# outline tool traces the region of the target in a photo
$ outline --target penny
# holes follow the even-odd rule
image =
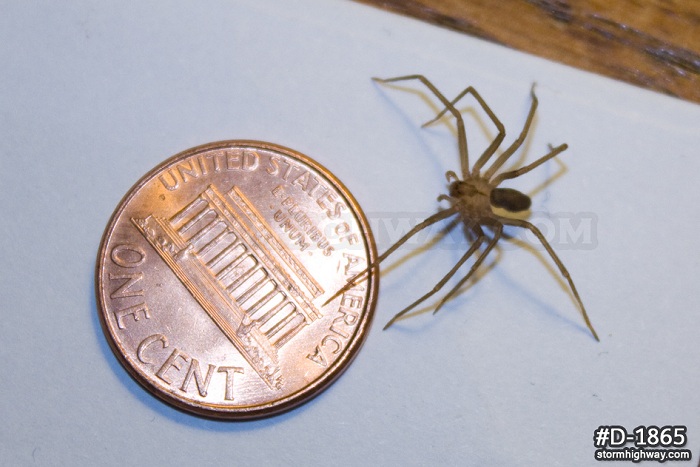
[[[376,274],[323,306],[350,279],[375,259],[376,249],[368,224],[357,202],[339,180],[317,162],[293,150],[268,143],[252,141],[223,141],[193,148],[172,157],[144,176],[125,196],[113,214],[102,239],[97,262],[96,290],[100,319],[109,344],[127,371],[152,393],[179,408],[208,417],[238,419],[263,417],[285,411],[313,397],[335,380],[356,355],[370,326],[378,286]]]

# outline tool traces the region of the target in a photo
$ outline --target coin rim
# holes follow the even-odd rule
[[[293,149],[272,143],[254,140],[225,140],[199,145],[183,151],[162,162],[142,176],[126,193],[118,203],[108,222],[101,239],[96,263],[95,286],[96,304],[101,326],[109,345],[117,359],[131,377],[152,394],[175,407],[188,413],[213,419],[242,420],[262,418],[280,414],[307,402],[329,387],[349,366],[356,356],[365,341],[373,320],[379,286],[379,275],[371,272],[367,280],[368,290],[365,312],[344,352],[321,377],[289,395],[273,401],[248,407],[239,407],[231,408],[214,404],[204,405],[183,400],[155,385],[130,362],[123,348],[113,335],[107,322],[106,314],[108,309],[105,303],[105,290],[101,287],[103,276],[103,261],[106,247],[117,220],[136,193],[162,170],[178,160],[186,158],[203,151],[235,147],[253,147],[263,150],[276,151],[310,166],[321,174],[344,196],[358,221],[369,256],[369,264],[375,261],[377,256],[375,240],[364,213],[356,199],[342,182],[324,166],[313,159]]]

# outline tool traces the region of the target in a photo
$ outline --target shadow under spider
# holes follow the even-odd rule
[[[510,233],[504,232],[502,237],[530,254],[543,265],[549,275],[553,277],[559,287],[571,298],[575,298],[564,281],[543,254],[531,244]],[[461,221],[454,219],[437,234],[433,236],[429,242],[424,243],[421,247],[401,256],[388,267],[383,269],[382,273],[388,273],[402,265],[411,258],[423,252],[431,249],[448,235]],[[480,268],[476,270],[471,279],[457,289],[450,301],[467,292],[485,276],[496,267],[503,257],[503,249],[497,244],[494,248],[493,258]],[[546,302],[539,298],[534,294],[529,293],[515,281],[511,279],[506,279],[512,286],[516,286],[527,295],[529,300],[538,304],[543,308],[547,309],[549,315],[563,320],[581,330],[585,328],[568,320],[548,306]],[[431,311],[436,315],[435,305],[431,304],[416,309],[402,316],[402,319],[407,319],[427,313]],[[566,170],[562,163],[563,169],[559,169],[557,176],[561,176]],[[472,242],[476,240],[469,231],[468,240]]]
[[[445,301],[445,304],[455,299],[459,296],[467,292],[485,276],[496,267],[499,262],[501,261],[503,252],[500,246],[496,245],[493,250],[494,252],[490,260],[475,271],[470,280],[463,284],[458,288],[457,288],[449,300]],[[435,303],[415,309],[414,311],[403,314],[401,319],[407,319],[424,314],[432,310],[432,314],[437,314],[440,308],[436,309]],[[393,265],[385,270],[387,272],[394,269],[395,265]],[[440,238],[444,238],[443,234]]]
[[[440,228],[439,232],[431,237],[430,239],[419,246],[400,256],[382,270],[382,273],[389,273],[398,268],[408,261],[424,252],[429,251],[439,243],[453,231],[456,226],[460,223],[458,219],[453,219],[444,226]]]
[[[567,296],[575,300],[575,297],[565,282],[545,256],[541,251],[537,249],[530,243],[520,239],[515,236],[510,236],[509,241],[531,254],[546,270],[549,275],[555,280],[557,284]],[[519,287],[528,297],[530,301],[540,304],[542,308],[546,309],[549,315],[554,316],[565,321],[578,329],[584,330],[585,328],[576,323],[572,322],[559,313],[557,313],[543,300],[534,294],[529,292],[525,288]],[[506,279],[513,285],[517,284],[513,279]]]
[[[515,161],[517,169],[502,169],[507,162],[512,167],[515,162],[509,160],[527,140],[538,103],[533,84],[530,95],[532,99],[526,122],[518,136],[506,149],[498,151],[506,135],[504,126],[476,90],[470,85],[449,102],[435,86],[422,75],[409,75],[387,79],[372,78],[377,82],[384,83],[412,80],[420,81],[443,104],[443,108],[434,118],[422,126],[427,126],[439,120],[445,114],[449,113],[455,118],[460,162],[460,175],[451,170],[445,173],[448,183],[448,194],[440,194],[437,201],[448,201],[450,206],[437,212],[416,225],[364,270],[349,280],[347,284],[323,304],[328,303],[376,269],[380,263],[420,231],[453,216],[463,224],[467,238],[472,237],[472,243],[464,254],[442,279],[429,291],[399,312],[386,324],[385,329],[439,291],[474,254],[475,259],[469,271],[440,301],[436,308],[435,313],[466,284],[480,275],[477,271],[502,237],[506,226],[523,228],[535,235],[559,270],[561,277],[565,278],[587,326],[594,338],[599,340],[570,274],[541,231],[533,224],[522,218],[509,215],[526,214],[531,206],[531,198],[514,188],[500,188],[501,183],[524,175],[566,150],[569,145],[563,144],[556,147],[549,146],[549,152],[523,167],[522,161]],[[463,117],[455,106],[458,101],[470,93],[498,129],[498,134],[475,162],[470,164],[469,154]],[[488,236],[483,230],[491,232]]]
[[[439,123],[447,127],[450,132],[454,137],[458,138],[458,129],[454,124],[448,113],[436,105],[435,102],[428,97],[425,92],[403,85],[397,84],[394,82],[388,82],[387,86],[418,97],[434,114],[439,114],[440,116],[433,119],[422,125],[423,128]],[[458,107],[454,107],[461,115],[468,114],[488,140],[494,141],[495,137],[491,128],[477,111],[473,105]],[[516,159],[509,160],[508,167],[517,167],[521,166],[530,150],[531,144],[531,139],[527,138],[523,143],[522,147],[518,150],[519,154]],[[532,121],[531,129],[537,127],[537,116],[535,115]],[[496,151],[497,154],[503,151]],[[562,162],[557,160],[558,164]]]

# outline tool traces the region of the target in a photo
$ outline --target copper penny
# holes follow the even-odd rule
[[[110,219],[99,250],[96,278],[97,303],[104,332],[117,358],[136,380],[157,396],[182,409],[209,417],[241,419],[272,415],[291,408],[311,398],[337,378],[357,353],[371,324],[378,283],[375,275],[323,306],[324,302],[376,257],[374,242],[363,212],[346,188],[327,169],[298,152],[268,143],[252,141],[225,141],[199,146],[176,155],[145,175],[125,196]]]

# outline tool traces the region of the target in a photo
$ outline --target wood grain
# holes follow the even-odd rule
[[[687,100],[700,103],[700,0],[583,0],[579,1],[555,0],[356,0],[361,2],[406,15],[569,65]]]

